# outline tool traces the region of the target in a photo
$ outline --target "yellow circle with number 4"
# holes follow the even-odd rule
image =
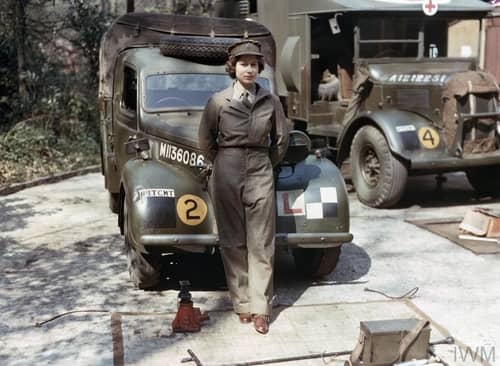
[[[434,128],[428,127],[423,127],[418,130],[418,134],[419,140],[421,144],[424,148],[430,149],[434,149],[438,146],[440,142],[440,138],[438,133]]]
[[[177,201],[176,209],[178,217],[184,224],[192,226],[196,226],[200,224],[205,220],[208,210],[207,205],[203,199],[195,195],[187,194],[180,197]]]

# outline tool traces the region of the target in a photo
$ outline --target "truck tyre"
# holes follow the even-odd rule
[[[407,169],[401,161],[394,157],[384,136],[378,129],[372,126],[364,126],[355,134],[351,147],[351,158],[352,180],[359,199],[363,203],[371,207],[380,208],[393,206],[400,200],[405,188],[408,174]]]
[[[321,277],[330,274],[335,268],[339,260],[341,250],[341,246],[326,248],[294,248],[293,251],[294,260],[296,268],[303,274],[309,277]]]
[[[108,192],[109,194],[108,200],[109,202],[109,207],[112,212],[116,214],[117,213],[119,213],[120,205],[120,197],[119,193],[116,193]]]
[[[130,279],[134,284],[137,287],[141,289],[147,289],[156,286],[160,281],[160,274],[161,264],[158,256],[154,255],[154,253],[144,253],[135,248],[131,241],[128,223],[129,220],[126,199],[124,199],[123,213],[124,217],[124,224],[123,222],[125,243],[127,256],[127,265]]]
[[[228,38],[202,37],[192,36],[181,37],[179,36],[168,36],[163,39],[160,47],[163,55],[184,59],[207,64],[223,64],[227,59],[227,51],[228,47],[240,39]]]
[[[489,196],[496,197],[500,195],[500,166],[496,165],[491,166],[487,166],[471,168],[466,171],[466,175],[471,185],[478,194],[484,196]]]

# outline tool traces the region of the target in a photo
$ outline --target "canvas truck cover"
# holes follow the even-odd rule
[[[256,22],[238,19],[217,18],[153,13],[129,13],[115,20],[102,39],[100,51],[100,77],[99,94],[100,98],[112,97],[113,73],[117,56],[125,49],[139,47],[158,47],[162,45],[162,39],[176,35],[183,36],[234,38],[235,41],[245,38],[249,38],[261,41],[265,62],[274,68],[276,60],[274,41],[270,32],[266,27]]]
[[[357,11],[355,12],[386,11],[422,11],[422,0],[409,0],[405,1],[397,0],[318,0],[311,1],[294,0],[289,0],[289,14],[308,14],[340,11],[344,12]],[[493,9],[491,5],[481,0],[434,0],[438,5],[440,12],[487,12]]]

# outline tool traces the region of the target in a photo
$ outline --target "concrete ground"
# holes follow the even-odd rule
[[[451,333],[461,346],[436,346],[436,352],[451,365],[500,365],[500,284],[500,255],[477,255],[443,238],[405,222],[406,219],[442,218],[463,216],[467,209],[478,206],[500,209],[500,201],[476,200],[463,175],[451,175],[442,192],[436,190],[434,179],[427,177],[412,179],[401,205],[395,209],[377,210],[362,206],[351,193],[351,229],[355,241],[344,246],[337,270],[321,281],[313,282],[302,278],[295,272],[290,255],[280,251],[276,268],[276,308],[270,333],[265,336],[257,335],[250,326],[240,324],[230,310],[230,303],[220,265],[216,260],[203,257],[173,258],[165,264],[168,276],[158,291],[134,290],[128,279],[123,242],[116,226],[116,217],[107,209],[107,198],[101,174],[90,174],[53,184],[35,187],[0,198],[0,365],[178,365],[191,348],[205,365],[213,366],[238,362],[317,353],[349,350],[356,344],[360,321],[411,317],[432,318],[432,340],[438,340]],[[172,334],[171,325],[177,306],[177,280],[191,279],[195,305],[208,312],[210,319],[197,334]],[[338,365],[343,363],[329,357],[283,363],[287,365]],[[364,291],[367,287],[398,297],[414,287],[420,288],[412,300],[388,300],[379,293]],[[34,325],[70,311],[77,311],[49,321],[38,327]]]

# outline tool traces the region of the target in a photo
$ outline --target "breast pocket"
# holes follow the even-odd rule
[[[229,105],[223,108],[221,114],[219,129],[222,135],[226,137],[237,135],[239,136],[243,134],[247,135],[246,134],[248,130],[249,114],[244,112]]]
[[[252,133],[253,139],[256,145],[263,146],[267,145],[269,141],[269,135],[271,131],[272,125],[272,109],[268,108],[258,109],[254,111],[254,115],[252,119]]]

